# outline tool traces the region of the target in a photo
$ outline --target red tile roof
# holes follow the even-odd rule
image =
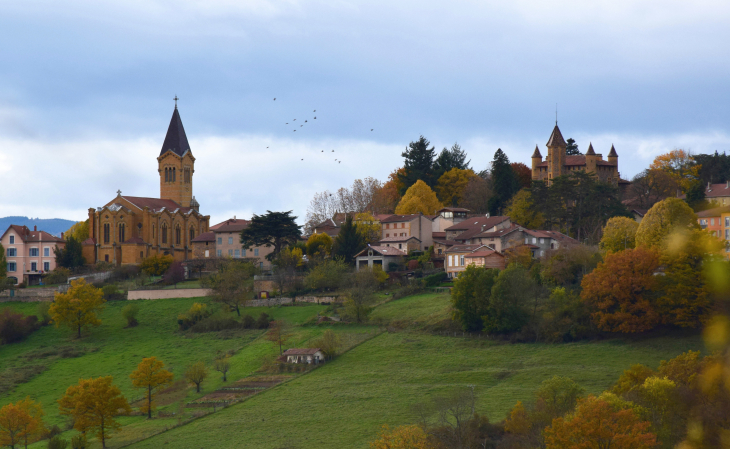
[[[58,237],[52,235],[44,231],[32,231],[26,226],[22,225],[10,225],[2,235],[0,238],[6,234],[12,228],[15,232],[23,242],[29,241],[42,242],[48,242],[65,243],[65,240]]]
[[[421,240],[413,236],[395,236],[393,237],[387,237],[380,240],[378,241],[381,242],[405,242],[409,240],[414,239],[420,242]]]
[[[215,240],[215,236],[214,232],[205,232],[207,233],[202,233],[200,234],[192,240],[193,243],[198,242],[214,242]]]
[[[586,155],[569,155],[571,156],[566,156],[564,166],[586,166]],[[596,163],[597,166],[614,166],[616,165],[603,160],[597,160]],[[547,161],[544,161],[537,165],[537,167],[547,167],[548,165]]]
[[[292,348],[285,351],[284,351],[282,355],[286,356],[291,355],[313,355],[320,351],[320,348]]]
[[[432,232],[432,238],[437,239],[437,238],[444,239],[446,238],[446,232]]]
[[[183,213],[186,213],[192,209],[180,206],[179,204],[174,201],[167,199],[140,197],[122,196],[122,198],[141,209],[148,207],[154,212],[158,212],[164,208],[170,211],[174,211],[178,209]]]
[[[233,218],[212,226],[210,230],[217,233],[220,232],[240,232],[247,227],[250,223],[250,221],[242,219],[237,219]]]
[[[712,184],[707,188],[705,190],[705,197],[708,198],[723,197],[730,196],[730,182],[726,183]]]
[[[463,232],[452,239],[459,241],[462,240],[467,240],[504,222],[510,219],[506,216],[495,216],[493,217],[483,217],[469,218],[459,223],[447,228],[446,231],[454,231],[463,230]]]
[[[381,219],[381,223],[402,222],[409,222],[414,220],[422,216],[421,214],[414,214],[398,215],[394,214],[382,220]]]
[[[464,256],[465,258],[469,258],[486,257],[495,254],[501,257],[505,257],[502,254],[496,251],[488,249],[484,249],[486,250],[480,250]]]
[[[487,247],[487,245],[479,244],[474,244],[472,245],[455,245],[445,251],[446,253],[461,252],[473,252],[481,248],[486,247]]]

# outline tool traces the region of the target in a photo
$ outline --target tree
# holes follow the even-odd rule
[[[485,314],[489,305],[492,288],[500,271],[493,269],[484,269],[470,265],[455,279],[451,294],[454,320],[459,321],[462,327],[465,331],[480,331],[485,327],[482,318]]]
[[[66,293],[55,293],[55,299],[49,310],[52,320],[58,328],[62,324],[72,329],[77,331],[77,338],[81,338],[81,333],[83,329],[89,326],[98,326],[102,323],[97,315],[103,310],[105,301],[102,290],[86,283],[83,278],[71,282],[71,286]]]
[[[708,183],[724,183],[730,179],[730,156],[724,153],[721,156],[716,150],[714,154],[699,154],[691,156],[697,165],[700,167],[698,175],[700,179],[700,184],[704,186]]]
[[[356,213],[375,210],[375,198],[382,187],[381,183],[376,179],[368,177],[364,179],[356,179],[350,188],[340,188],[334,193],[327,191],[315,194],[307,210],[305,230],[308,234],[313,232],[314,228],[319,224],[333,217],[337,212]]]
[[[455,168],[462,170],[470,170],[469,165],[470,161],[466,161],[467,154],[461,148],[456,142],[450,149],[445,148],[445,146],[433,163],[433,178],[436,182],[445,173]]]
[[[374,292],[381,285],[379,273],[385,274],[381,271],[379,272],[375,270],[359,270],[350,277],[350,283],[345,304],[345,315],[350,319],[358,323],[364,322],[371,309],[371,305],[374,300]]]
[[[310,258],[324,259],[330,255],[332,251],[333,240],[327,233],[317,233],[311,235],[308,239],[306,244],[307,254]]]
[[[27,449],[29,440],[39,435],[44,431],[44,427],[42,418],[44,414],[40,403],[33,401],[28,397],[15,403],[10,403],[0,408],[0,445],[6,445],[13,449],[17,443],[19,446],[22,442]]]
[[[567,156],[574,155],[582,155],[582,154],[579,150],[578,145],[573,138],[568,138],[566,142],[566,154]]]
[[[143,259],[140,267],[144,272],[151,276],[160,276],[164,274],[172,264],[174,261],[173,255],[156,254]]]
[[[523,163],[519,162],[515,162],[510,164],[511,168],[512,168],[516,178],[518,180],[519,188],[524,189],[529,189],[532,184],[532,170]]]
[[[206,287],[212,289],[213,293],[213,300],[219,303],[226,305],[230,310],[235,311],[239,317],[241,316],[240,309],[244,304],[253,298],[254,294],[254,276],[258,271],[255,265],[249,262],[241,262],[233,260],[222,265],[217,273],[211,275],[204,279],[202,283]]]
[[[404,175],[406,171],[402,168],[399,168],[390,174],[388,180],[373,194],[373,213],[380,214],[390,214],[394,213],[396,207],[401,198],[400,190],[403,190],[403,184],[400,179],[400,175]]]
[[[84,266],[86,262],[82,254],[82,248],[81,241],[72,236],[68,236],[66,239],[66,243],[64,248],[58,247],[59,246],[54,247],[54,253],[57,266],[63,267],[72,270]]]
[[[353,219],[358,231],[361,235],[363,240],[366,244],[377,243],[381,238],[381,226],[379,221],[375,219],[375,217],[369,213],[362,212],[355,215]]]
[[[341,346],[341,340],[340,336],[331,329],[326,329],[322,336],[322,337],[314,342],[314,346],[320,348],[326,360],[330,360],[336,356]]]
[[[289,331],[289,326],[285,321],[281,320],[276,320],[271,322],[270,321],[269,330],[267,333],[265,338],[273,343],[278,346],[280,351],[280,356],[283,352],[283,346],[288,340],[292,335]]]
[[[599,246],[604,251],[611,251],[616,252],[627,249],[634,248],[636,235],[639,225],[635,220],[627,217],[614,217],[609,219],[604,228],[602,237]]]
[[[506,208],[504,214],[508,216],[513,222],[518,223],[529,229],[540,229],[543,225],[545,220],[542,214],[534,206],[530,191],[526,189],[522,189],[511,199]]]
[[[364,242],[363,235],[358,231],[358,227],[354,222],[352,216],[348,216],[345,222],[341,227],[339,233],[335,239],[333,245],[333,255],[340,257],[348,264],[354,264],[354,256],[365,247],[366,243]]]
[[[148,418],[151,418],[151,414],[154,407],[154,397],[156,390],[170,384],[173,379],[173,374],[164,368],[164,363],[156,359],[156,357],[149,357],[142,360],[134,372],[130,375],[134,388],[145,388],[145,404],[142,408],[142,412],[147,412]]]
[[[479,176],[470,179],[467,184],[461,196],[460,207],[468,209],[472,212],[478,214],[486,214],[489,210],[489,201],[492,195],[492,192],[488,181]]]
[[[697,217],[691,208],[682,200],[675,198],[668,198],[655,204],[646,214],[639,225],[636,234],[636,244],[659,248],[667,244],[666,239],[669,235],[678,230],[694,229],[698,229]]]
[[[74,428],[82,433],[95,432],[97,437],[101,440],[102,447],[106,448],[106,440],[110,438],[109,433],[118,430],[121,426],[114,418],[119,415],[120,409],[124,415],[131,412],[130,406],[118,387],[112,384],[113,380],[112,376],[98,378],[80,379],[78,385],[69,387],[62,398],[58,401],[61,414],[68,415],[74,418]]]
[[[408,189],[403,197],[398,204],[395,210],[396,214],[412,214],[421,213],[425,215],[429,215],[433,214],[444,206],[438,200],[436,195],[424,181],[418,180]]]
[[[536,317],[537,307],[541,294],[536,283],[525,268],[516,264],[512,264],[506,269],[500,272],[492,288],[489,303],[482,318],[485,332],[500,333],[518,331],[532,319]]]
[[[656,157],[650,166],[650,170],[660,170],[670,175],[681,187],[684,190],[688,189],[693,182],[699,179],[699,170],[700,168],[692,157],[690,153],[680,149],[675,149],[668,153],[662,154]]]
[[[420,136],[419,141],[411,142],[401,155],[404,157],[404,172],[398,176],[402,184],[399,194],[404,195],[407,190],[419,180],[423,181],[430,187],[434,187],[436,179],[433,178],[433,164],[435,153],[435,149],[433,146],[429,149],[430,142],[424,137]]]
[[[305,279],[305,286],[311,289],[331,291],[336,289],[343,285],[347,277],[352,269],[340,258],[326,260],[316,266],[308,273]]]
[[[635,176],[627,190],[626,195],[633,207],[644,209],[648,209],[658,202],[669,197],[677,196],[680,185],[668,173],[662,170],[644,170]]]
[[[629,249],[616,253],[607,254],[604,262],[598,264],[595,270],[583,278],[581,297],[593,311],[592,316],[598,328],[605,331],[629,333],[646,331],[655,327],[661,320],[654,299],[658,285],[657,278],[654,274],[659,266],[659,254],[651,248],[640,247],[633,249]]]
[[[584,245],[572,245],[566,246],[564,245],[556,250],[550,251],[546,260],[542,260],[542,270],[541,274],[545,282],[555,285],[570,286],[579,286],[584,276],[593,271],[601,260],[601,255],[597,248]]]
[[[498,149],[491,164],[492,188],[494,195],[490,198],[489,205],[489,211],[491,215],[499,215],[508,202],[519,189],[519,182],[506,154],[500,149]]]
[[[252,219],[248,226],[241,232],[240,241],[244,249],[250,249],[255,246],[274,247],[273,252],[265,257],[270,261],[275,260],[282,249],[287,245],[294,245],[301,237],[301,227],[295,223],[296,217],[291,215],[292,211],[284,212],[272,212],[267,210],[267,214],[259,216],[254,214]]]
[[[165,272],[163,276],[165,283],[177,285],[177,283],[185,281],[185,269],[181,261],[174,261]]]
[[[13,285],[12,281],[7,277],[7,265],[6,252],[2,244],[0,242],[0,293]]]
[[[89,230],[89,219],[77,222],[68,229],[64,234],[67,238],[71,237],[75,238],[78,242],[83,242],[90,237]]]
[[[551,426],[545,429],[545,440],[547,449],[602,449],[606,448],[627,449],[649,449],[656,446],[656,436],[649,431],[651,424],[646,421],[641,421],[632,409],[616,409],[606,401],[592,395],[584,399],[579,400],[576,412],[567,418],[557,418],[553,421]]]
[[[223,381],[226,382],[227,380],[227,373],[230,369],[231,365],[229,356],[223,356],[215,359],[214,364],[214,369],[219,372],[223,374]]]
[[[200,387],[203,381],[207,378],[208,374],[208,370],[203,362],[197,362],[187,367],[184,374],[186,380],[192,384],[196,385],[196,392],[200,394]]]
[[[553,378],[543,381],[535,394],[536,399],[539,406],[537,410],[545,417],[549,417],[548,423],[554,418],[562,416],[566,414],[574,409],[579,398],[583,396],[585,390],[569,377],[553,376]]]
[[[646,366],[641,364],[634,364],[629,369],[625,370],[611,389],[610,392],[617,395],[625,395],[643,384],[645,380],[649,377],[655,376],[656,374],[653,370]]]
[[[138,325],[137,316],[139,312],[139,306],[133,303],[125,306],[122,310],[122,316],[126,319],[128,328],[134,327]]]
[[[378,438],[370,443],[370,449],[437,449],[429,440],[429,436],[422,428],[416,425],[405,425],[397,427],[391,430],[387,425],[383,425]]]
[[[455,206],[459,205],[463,194],[470,180],[478,176],[471,170],[465,170],[457,168],[453,168],[442,175],[438,180],[436,190],[439,199],[446,205]]]

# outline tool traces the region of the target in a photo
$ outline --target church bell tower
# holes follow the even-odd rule
[[[177,105],[178,98],[175,96],[175,107],[158,160],[158,171],[160,178],[160,198],[172,200],[184,207],[190,207],[193,202],[193,179],[195,159],[192,154],[179,113]]]

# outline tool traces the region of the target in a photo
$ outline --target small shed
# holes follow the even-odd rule
[[[281,357],[285,357],[287,363],[319,364],[324,362],[324,355],[319,348],[293,348],[285,350]]]
[[[356,255],[356,268],[358,271],[362,268],[368,268],[372,269],[374,265],[379,265],[384,271],[388,272],[390,263],[401,264],[404,256],[406,256],[404,252],[394,247],[378,246],[369,246]]]

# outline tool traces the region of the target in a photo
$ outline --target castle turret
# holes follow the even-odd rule
[[[591,173],[597,174],[597,162],[600,158],[595,152],[593,146],[592,148],[592,143],[589,143],[589,147],[585,155],[586,168],[586,172]]]
[[[542,156],[537,145],[536,144],[535,150],[532,156],[532,179],[534,180],[538,180],[539,178],[539,171],[538,166],[542,161]]]
[[[607,157],[607,162],[613,165],[618,166],[618,157],[617,153],[613,144],[612,145],[611,149]]]
[[[553,131],[547,143],[548,153],[547,159],[548,165],[548,183],[554,178],[562,175],[564,171],[567,145],[556,123]]]

